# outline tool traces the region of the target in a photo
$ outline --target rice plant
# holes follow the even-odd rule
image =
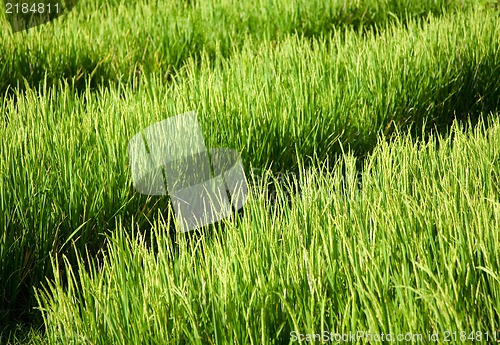
[[[92,86],[112,84],[121,81],[132,81],[139,76],[154,73],[167,80],[180,68],[188,57],[198,57],[203,50],[214,59],[221,56],[227,56],[250,36],[259,42],[263,40],[279,40],[291,34],[297,34],[312,37],[327,36],[338,27],[367,28],[384,25],[390,22],[402,23],[414,19],[424,19],[431,14],[451,13],[483,4],[488,1],[456,0],[397,1],[393,0],[321,1],[275,1],[261,0],[256,2],[225,0],[195,1],[114,1],[80,0],[73,10],[55,21],[12,36],[3,19],[3,10],[0,19],[2,33],[0,40],[0,93],[13,87],[24,88],[26,82],[36,87],[46,78],[52,85],[63,79],[73,80],[79,89],[84,89],[89,79]]]
[[[373,332],[426,332],[467,329],[494,332],[498,327],[498,251],[495,231],[498,220],[498,123],[500,63],[498,8],[489,1],[357,1],[233,2],[228,1],[118,2],[81,1],[71,13],[26,33],[0,35],[0,287],[0,341],[67,342],[281,343],[293,340],[291,332],[344,332],[357,329]],[[197,234],[175,235],[167,198],[140,196],[132,187],[126,146],[131,137],[150,124],[195,109],[209,147],[230,147],[240,152],[247,172],[261,170],[253,184],[254,195],[242,214]],[[294,176],[287,184],[271,176]],[[34,326],[33,332],[24,332],[24,323]],[[9,335],[2,327],[15,323]]]
[[[299,334],[344,334],[361,331],[371,334],[420,334],[427,339],[429,332],[438,333],[442,342],[448,331],[481,332],[482,342],[498,330],[500,284],[498,277],[500,206],[498,179],[500,175],[500,121],[495,118],[466,131],[456,123],[448,136],[432,135],[428,141],[415,141],[410,135],[402,135],[390,144],[382,140],[364,163],[362,185],[358,184],[355,156],[344,155],[331,167],[321,164],[299,177],[302,194],[292,194],[291,206],[283,197],[284,185],[279,188],[277,204],[271,209],[262,194],[254,194],[242,215],[197,236],[181,237],[174,245],[168,240],[169,217],[158,217],[151,231],[151,240],[145,240],[143,231],[133,222],[126,224],[117,222],[104,258],[87,269],[88,256],[81,252],[77,267],[66,261],[54,265],[55,280],[38,294],[43,313],[48,343],[239,343],[287,343]],[[70,278],[66,285],[61,282],[61,269]]]

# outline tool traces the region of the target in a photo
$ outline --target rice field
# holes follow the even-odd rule
[[[500,338],[500,117],[500,7],[497,1],[304,1],[113,1],[81,0],[69,14],[26,32],[13,33],[0,15],[0,343],[65,344],[192,344],[275,344],[318,341],[343,342],[342,335],[357,334],[359,343],[392,342],[402,334],[409,343],[436,342],[494,342]],[[133,187],[126,145],[135,134],[155,122],[189,111],[196,111],[208,147],[228,147],[240,152],[251,189],[246,206],[232,217],[194,232],[179,234],[168,197],[140,195]]]

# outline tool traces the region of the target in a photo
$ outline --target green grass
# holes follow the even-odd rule
[[[242,217],[223,222],[223,226],[190,238],[180,237],[174,248],[165,231],[171,219],[158,218],[151,230],[151,241],[145,240],[144,233],[133,222],[126,224],[117,223],[104,259],[86,270],[88,258],[82,253],[78,267],[65,264],[55,267],[56,281],[40,296],[49,343],[204,343],[281,343],[289,340],[291,330],[303,333],[319,333],[325,330],[340,333],[363,330],[373,333],[418,333],[439,332],[442,336],[446,330],[479,330],[493,332],[500,326],[499,236],[500,216],[499,180],[500,176],[500,121],[496,118],[486,123],[481,121],[476,129],[464,130],[455,124],[449,136],[431,136],[428,141],[414,141],[409,135],[403,135],[390,144],[382,141],[364,163],[362,186],[358,184],[356,159],[349,155],[342,156],[331,169],[316,167],[301,175],[302,194],[293,194],[290,207],[278,189],[278,202],[272,209],[263,195],[258,192],[252,195]],[[68,284],[63,284],[59,275],[61,269],[70,277]]]
[[[428,15],[452,12],[471,7],[479,1],[468,0],[427,0],[423,1],[369,0],[345,1],[341,0],[323,1],[315,0],[277,1],[261,0],[257,2],[226,0],[194,1],[114,1],[80,0],[72,12],[51,23],[20,34],[0,36],[0,93],[12,87],[25,88],[25,82],[36,85],[46,77],[52,84],[62,79],[73,79],[79,88],[83,89],[88,81],[94,86],[132,80],[141,75],[154,73],[167,80],[180,68],[188,57],[199,57],[201,52],[205,52],[213,59],[228,55],[244,43],[247,37],[252,37],[256,40],[278,41],[294,33],[308,37],[327,36],[338,27],[350,27],[360,29],[381,26],[394,22],[406,22],[413,19],[424,18]],[[5,24],[2,32],[9,32]],[[482,5],[489,1],[481,0]]]
[[[494,230],[498,224],[498,120],[500,97],[500,26],[498,8],[485,1],[360,1],[346,5],[341,1],[261,2],[258,7],[246,2],[111,2],[81,1],[73,13],[27,33],[0,36],[0,173],[0,342],[6,339],[3,325],[22,323],[47,327],[43,333],[25,333],[23,324],[15,326],[9,341],[122,343],[142,339],[153,342],[282,342],[292,331],[351,330],[430,331],[450,327],[494,331],[498,317],[498,248]],[[241,152],[246,171],[292,172],[302,176],[302,193],[271,206],[264,186],[258,187],[242,215],[189,240],[180,236],[172,246],[168,214],[159,214],[169,206],[165,198],[140,196],[134,191],[128,167],[127,144],[132,136],[153,122],[196,109],[208,147],[231,147]],[[293,194],[277,184],[277,193]],[[36,305],[45,307],[43,321]]]

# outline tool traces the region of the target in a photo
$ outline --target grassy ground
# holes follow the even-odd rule
[[[246,2],[110,2],[82,1],[73,12],[51,24],[22,33],[0,37],[0,164],[0,324],[18,324],[18,332],[0,331],[0,339],[45,343],[204,342],[275,343],[288,342],[291,332],[351,331],[364,330],[373,332],[490,331],[498,330],[498,234],[500,124],[497,119],[500,102],[500,23],[495,2],[441,1],[358,1],[347,5],[344,1]],[[231,147],[241,152],[247,172],[258,169],[260,176],[280,172],[300,179],[301,193],[286,189],[287,183],[274,183],[278,201],[271,205],[265,185],[258,184],[242,214],[194,235],[172,237],[167,200],[137,195],[133,188],[128,167],[127,142],[136,132],[154,122],[193,109],[197,111],[208,147]],[[23,323],[37,327],[43,323],[42,332],[26,333]]]
[[[199,57],[201,52],[205,52],[213,59],[228,55],[243,44],[248,36],[258,40],[278,41],[292,34],[297,34],[309,37],[328,36],[338,27],[367,28],[385,25],[392,22],[406,22],[412,19],[422,19],[431,13],[440,14],[470,7],[478,1],[468,0],[426,0],[422,1],[370,0],[359,0],[347,2],[342,0],[321,1],[315,0],[276,1],[262,0],[255,2],[227,0],[193,1],[182,0],[168,1],[117,1],[81,0],[71,13],[58,19],[54,25],[46,25],[15,36],[5,35],[0,36],[0,54],[2,61],[0,72],[0,92],[12,87],[24,88],[24,81],[37,83],[46,78],[52,83],[62,78],[74,78],[79,89],[84,89],[90,80],[91,85],[114,83],[120,80],[128,80],[142,73],[153,73],[167,80],[180,68],[189,57]]]
[[[291,193],[291,200],[287,200],[279,188],[277,205],[271,206],[265,196],[258,192],[252,195],[243,215],[197,236],[183,237],[174,245],[168,240],[169,217],[160,217],[153,223],[150,241],[135,223],[117,223],[104,259],[86,271],[87,256],[82,253],[78,267],[65,264],[60,266],[71,278],[67,286],[59,278],[41,297],[49,343],[266,343],[281,343],[290,340],[290,332],[317,333],[328,331],[341,334],[361,330],[374,334],[424,334],[438,331],[443,341],[446,330],[471,332],[477,330],[493,333],[498,327],[500,285],[498,278],[500,207],[499,191],[500,165],[500,121],[496,119],[486,124],[482,121],[475,130],[465,131],[455,125],[449,137],[433,136],[426,142],[415,141],[409,136],[402,136],[390,144],[382,142],[365,162],[362,185],[358,183],[355,157],[347,155],[335,162],[333,170],[324,166],[314,168],[299,176],[302,194]]]

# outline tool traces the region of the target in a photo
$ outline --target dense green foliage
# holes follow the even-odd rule
[[[477,1],[469,0],[358,0],[354,1],[334,0],[327,1],[315,0],[271,0],[248,1],[226,0],[194,1],[183,0],[119,1],[80,0],[78,5],[71,13],[60,18],[54,23],[36,28],[27,32],[9,36],[6,21],[1,23],[0,48],[0,92],[13,87],[25,88],[24,82],[35,83],[46,78],[51,84],[62,78],[73,78],[78,88],[84,88],[89,81],[92,85],[114,83],[120,80],[129,81],[138,75],[153,73],[167,80],[182,66],[188,57],[199,57],[203,51],[213,59],[228,55],[243,44],[248,36],[260,40],[277,41],[294,33],[308,37],[327,36],[338,27],[366,28],[377,26],[384,26],[389,22],[404,22],[417,18],[424,18],[429,14],[436,14],[468,8]]]
[[[486,131],[483,123],[475,130],[464,131],[456,126],[448,137],[431,137],[428,142],[415,142],[407,135],[390,144],[382,142],[365,162],[362,185],[358,184],[355,158],[343,155],[332,170],[319,167],[299,176],[302,191],[300,195],[293,194],[290,206],[279,189],[277,205],[270,206],[265,196],[257,192],[246,207],[241,218],[224,222],[224,231],[218,230],[212,234],[182,238],[173,247],[166,232],[170,218],[158,218],[153,227],[151,241],[144,240],[144,233],[130,225],[118,224],[105,259],[88,272],[82,262],[76,269],[64,264],[72,279],[65,290],[59,280],[42,298],[50,343],[219,343],[262,344],[287,342],[291,332],[320,333],[324,330],[342,334],[359,330],[373,333],[402,333],[425,334],[438,331],[442,340],[446,330],[478,330],[492,332],[498,328],[500,305],[499,295],[500,225],[500,121],[495,119]]]
[[[26,32],[0,36],[0,304],[0,324],[43,321],[47,332],[28,335],[33,342],[68,343],[201,342],[278,343],[288,340],[290,332],[362,331],[399,333],[454,329],[493,331],[499,328],[498,230],[500,198],[500,124],[497,118],[500,102],[500,26],[498,7],[493,1],[302,1],[112,1],[105,4],[88,0],[54,22]],[[158,120],[196,109],[208,147],[229,147],[240,151],[251,181],[256,168],[261,175],[294,172],[300,185],[274,181],[278,201],[271,205],[266,185],[259,180],[243,213],[193,236],[173,236],[167,199],[141,196],[133,190],[126,147],[132,135]],[[6,338],[0,325],[0,344]]]

